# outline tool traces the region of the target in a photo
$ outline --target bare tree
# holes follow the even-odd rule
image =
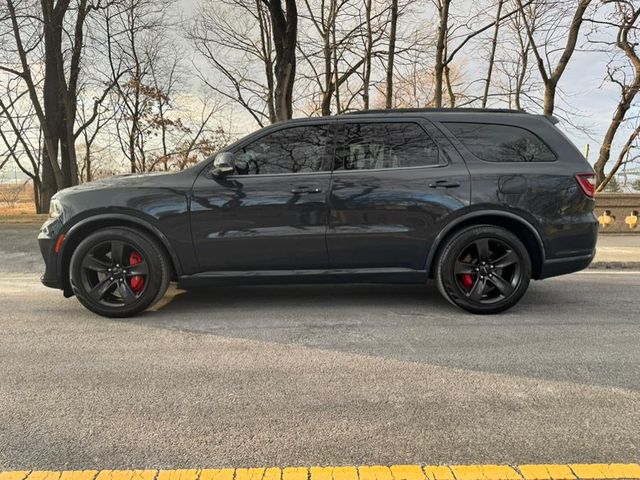
[[[104,7],[109,1],[92,3],[88,0],[7,0],[6,5],[0,12],[0,20],[8,25],[0,40],[5,48],[0,70],[19,79],[24,85],[35,116],[38,120],[42,136],[42,183],[40,209],[47,210],[51,196],[58,190],[78,183],[78,174],[75,141],[79,134],[77,122],[78,97],[81,87],[87,35],[86,28],[92,13]],[[104,100],[106,94],[95,97],[96,104]],[[107,90],[112,86],[107,84],[100,87]],[[91,122],[96,118],[92,116],[86,121]]]
[[[5,86],[0,98],[0,137],[3,150],[0,154],[0,168],[12,161],[32,181],[35,207],[38,213],[45,211],[42,205],[48,200],[43,197],[41,177],[42,165],[42,138],[40,126],[32,104],[28,101],[28,91],[20,79],[5,76]]]
[[[215,91],[238,103],[247,110],[259,125],[263,125],[266,118],[271,122],[291,119],[293,112],[293,88],[296,77],[296,59],[298,14],[295,0],[286,0],[283,7],[281,0],[228,0],[221,5],[213,2],[205,4],[195,24],[194,32],[188,35],[198,50],[232,87],[230,92],[206,80],[206,74],[201,75],[207,84]],[[252,67],[255,60],[259,61],[264,72],[264,82],[255,80],[255,71]],[[228,60],[218,46],[234,53],[235,57]],[[217,11],[221,6],[232,7],[223,14]]]
[[[436,45],[436,55],[434,69],[434,86],[435,90],[434,101],[434,107],[443,107],[443,92],[446,87],[450,107],[456,107],[456,97],[450,75],[451,67],[456,57],[472,40],[491,28],[498,25],[520,11],[515,9],[503,15],[497,14],[494,20],[483,25],[475,25],[475,19],[470,19],[458,25],[451,13],[452,0],[433,0],[438,10],[438,27]],[[496,9],[502,11],[502,2],[498,2]]]
[[[172,39],[168,33],[170,29],[167,19],[170,2],[166,0],[125,0],[104,10],[104,20],[107,36],[107,60],[115,86],[111,100],[111,106],[116,114],[116,128],[117,140],[132,172],[148,172],[149,138],[154,136],[159,126],[158,111],[165,108],[169,100],[166,90],[174,87],[172,74],[175,70],[175,59],[178,54]],[[160,85],[160,70],[167,73],[169,83]]]
[[[345,0],[321,0],[316,2],[305,0],[306,10],[300,20],[309,22],[313,28],[307,29],[299,43],[299,52],[308,65],[308,73],[303,72],[300,76],[312,85],[311,97],[319,96],[318,108],[323,115],[330,115],[333,104],[338,114],[355,104],[359,104],[361,108],[368,109],[371,101],[374,69],[374,60],[382,54],[377,49],[383,38],[388,21],[387,17],[388,7],[385,3],[373,0],[362,0],[362,2],[349,2]],[[345,90],[345,98],[341,98],[341,89]],[[314,113],[316,109],[312,108],[310,113]]]
[[[198,161],[211,155],[227,146],[231,142],[232,137],[228,130],[219,124],[212,125],[212,119],[216,114],[220,113],[221,104],[207,97],[200,101],[201,108],[198,116],[189,122],[190,128],[185,130],[185,135],[177,142],[172,156],[174,168],[180,170],[194,164]]]
[[[640,6],[626,0],[605,0],[605,4],[613,7],[613,11],[603,20],[594,22],[607,27],[612,27],[617,30],[614,45],[621,52],[626,63],[619,63],[614,56],[607,67],[607,74],[608,80],[620,88],[620,96],[611,120],[603,139],[597,160],[594,166],[597,177],[597,191],[602,191],[616,174],[619,169],[627,160],[631,151],[636,145],[640,131],[638,127],[634,128],[625,142],[616,160],[607,174],[605,170],[610,160],[612,147],[619,131],[640,90],[640,58],[636,50],[639,40],[638,31],[640,15]]]
[[[218,75],[212,76],[210,71],[204,71],[199,66],[195,65],[201,79],[211,90],[243,108],[260,127],[276,121],[274,60],[275,52],[272,39],[270,13],[266,5],[260,0],[205,0],[201,5],[191,27],[186,35],[197,51]]]
[[[78,150],[82,152],[81,161],[79,164],[79,177],[81,182],[89,182],[93,180],[94,176],[94,156],[107,149],[104,147],[96,147],[99,138],[105,131],[107,126],[117,117],[113,109],[102,106],[96,113],[95,106],[89,106],[82,98],[78,105],[78,119],[84,127],[77,132],[76,142],[81,139]],[[94,121],[87,121],[94,116]]]
[[[341,86],[353,75],[358,71],[365,61],[363,57],[352,62],[349,56],[362,26],[357,17],[358,12],[353,9],[344,10],[350,4],[345,0],[321,0],[315,3],[305,0],[306,9],[300,20],[311,22],[311,27],[299,41],[298,50],[304,59],[309,70],[309,74],[301,77],[306,78],[311,86],[310,96],[319,95],[319,109],[322,115],[329,115],[335,98],[336,111],[340,114],[341,108],[339,91]],[[347,19],[356,19],[350,25]],[[341,72],[341,64],[345,65]]]
[[[544,45],[540,45],[534,34],[534,31],[528,20],[529,16],[525,10],[526,5],[520,0],[516,0],[519,8],[522,13],[522,17],[529,39],[532,51],[536,60],[539,72],[545,87],[543,111],[545,115],[552,115],[555,109],[557,86],[575,50],[582,24],[591,0],[578,0],[569,25],[566,29],[559,28],[559,20],[551,21],[551,27],[543,31],[545,41]],[[561,38],[567,37],[558,59],[554,62],[552,58],[558,49],[551,39],[557,35]],[[553,8],[556,18],[564,16],[566,12],[562,9]]]
[[[513,108],[523,111],[524,105],[523,101],[532,96],[532,92],[538,88],[532,79],[533,67],[530,61],[531,51],[531,45],[522,19],[522,15],[518,14],[510,18],[506,26],[506,38],[501,45],[501,53],[496,63],[496,70],[502,75],[500,89],[507,102],[509,108]],[[538,9],[527,9],[529,25],[534,33],[537,25]]]

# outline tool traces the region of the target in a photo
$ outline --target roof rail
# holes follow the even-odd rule
[[[472,113],[476,112],[481,113],[528,113],[522,110],[491,108],[395,108],[393,109],[378,109],[362,110],[344,113],[343,115],[377,114],[382,113],[423,113],[432,112],[436,113],[441,112],[445,113],[449,112]]]

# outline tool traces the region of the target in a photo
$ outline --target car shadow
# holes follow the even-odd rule
[[[144,316],[157,318],[167,315],[173,316],[182,314],[207,313],[221,313],[241,310],[246,312],[291,309],[299,311],[315,311],[319,308],[341,308],[345,309],[402,307],[413,306],[422,308],[450,306],[440,295],[435,285],[387,285],[373,284],[294,285],[251,285],[201,288],[184,291],[174,287],[165,300],[166,304],[156,311],[146,312]]]
[[[163,307],[126,321],[151,329],[164,329],[197,335],[211,335],[239,342],[239,347],[248,351],[255,347],[241,342],[258,342],[378,357],[444,367],[582,383],[629,387],[635,385],[633,378],[611,376],[606,364],[592,362],[588,369],[576,368],[573,359],[582,358],[585,350],[596,349],[595,358],[620,356],[619,349],[610,347],[620,342],[633,342],[633,335],[620,336],[630,328],[631,318],[623,320],[592,314],[602,308],[599,297],[592,294],[593,283],[574,280],[534,282],[521,302],[507,312],[495,315],[472,315],[454,307],[441,297],[433,281],[423,285],[294,285],[221,287],[174,293]],[[593,346],[594,332],[604,340]]]

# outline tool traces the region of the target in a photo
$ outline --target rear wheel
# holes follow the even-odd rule
[[[168,286],[170,278],[169,264],[163,252],[153,239],[142,233],[126,227],[114,227],[100,230],[89,236],[78,245],[72,257],[70,267],[70,279],[73,290],[79,301],[88,309],[97,314],[108,317],[124,317],[133,316],[151,306],[163,296]]]
[[[435,274],[438,287],[442,295],[453,304],[472,313],[485,314],[499,313],[510,308],[520,300],[527,290],[531,275],[531,261],[527,250],[519,238],[507,230],[500,227],[481,225],[466,228],[455,234],[448,240],[437,260]]]

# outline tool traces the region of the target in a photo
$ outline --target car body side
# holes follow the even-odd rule
[[[304,176],[330,182],[324,194],[325,213],[319,210],[314,214],[315,230],[301,229],[326,238],[329,253],[332,238],[366,242],[367,235],[384,241],[375,255],[376,266],[367,265],[371,258],[358,259],[358,252],[344,247],[343,263],[333,264],[328,252],[326,262],[312,263],[311,268],[277,268],[269,264],[251,268],[222,268],[218,270],[203,264],[199,242],[219,236],[214,224],[224,208],[216,203],[225,187],[210,175],[211,159],[178,173],[123,176],[90,183],[62,191],[56,197],[63,209],[61,217],[48,220],[42,228],[39,240],[46,266],[43,283],[71,294],[68,278],[68,264],[73,250],[86,235],[105,226],[127,225],[147,233],[157,240],[171,260],[175,278],[187,286],[234,281],[249,283],[299,281],[364,281],[423,282],[429,275],[440,245],[450,235],[461,227],[473,224],[490,224],[503,226],[513,231],[523,240],[532,257],[533,277],[539,279],[583,269],[590,263],[595,253],[598,226],[594,213],[594,200],[583,194],[574,175],[592,170],[578,150],[544,117],[517,113],[414,113],[362,114],[323,118],[295,120],[265,128],[240,140],[225,150],[236,151],[258,138],[278,129],[321,122],[333,126],[337,142],[341,122],[378,122],[417,121],[442,150],[446,158],[446,176],[454,175],[461,187],[449,190],[430,189],[428,184],[445,170],[435,166],[428,167],[309,173]],[[544,140],[558,159],[552,162],[488,162],[473,155],[445,126],[451,121],[492,123],[516,126],[528,130]],[[272,215],[273,192],[254,187],[255,216]],[[395,206],[391,212],[383,212],[384,229],[389,229],[389,216],[398,219],[398,231],[389,233],[376,228],[376,206],[384,204]],[[355,207],[345,207],[337,216],[339,196],[332,194],[337,181],[359,201]],[[413,260],[392,265],[394,259],[386,251],[392,252],[394,238],[400,238],[409,249],[399,254]],[[272,243],[276,248],[288,234],[295,238],[296,230],[280,234],[272,232]],[[248,178],[238,175],[224,181],[246,183]],[[257,175],[251,177],[280,177],[287,180],[289,174]],[[349,230],[350,222],[364,228],[365,232]],[[197,220],[203,208],[209,210],[204,222]],[[232,244],[226,252],[233,252],[233,237],[218,238]],[[249,228],[240,238],[251,241]],[[387,180],[392,187],[375,190]],[[245,257],[249,249],[235,252]],[[416,225],[416,218],[430,217]],[[58,253],[55,246],[63,234]],[[202,187],[213,193],[202,195]],[[425,195],[430,195],[434,200],[425,202]]]

